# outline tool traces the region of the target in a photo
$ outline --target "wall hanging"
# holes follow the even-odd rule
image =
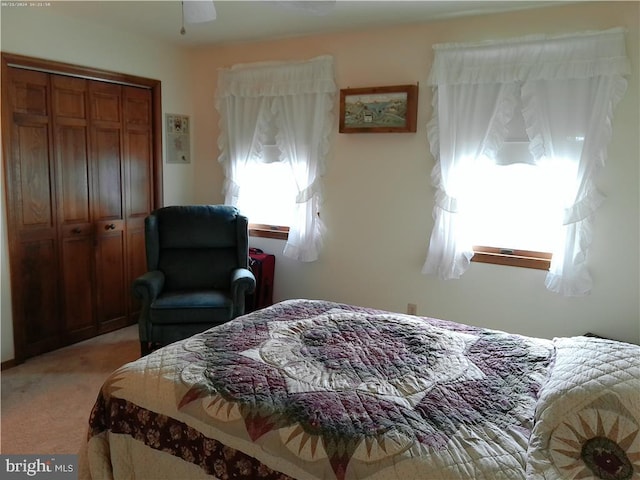
[[[190,163],[190,132],[189,117],[184,115],[170,114],[165,114],[166,119],[167,155],[167,163],[176,163],[185,164]]]
[[[400,85],[393,86],[340,89],[340,108],[339,133],[382,133],[405,132],[416,132],[418,85]]]

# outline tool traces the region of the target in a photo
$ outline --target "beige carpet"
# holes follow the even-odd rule
[[[111,372],[125,363],[140,357],[137,324],[129,327],[29,359],[25,363],[1,372],[1,395],[0,414],[1,420],[0,443],[0,454],[54,454],[77,453],[86,435],[88,418],[102,383]]]

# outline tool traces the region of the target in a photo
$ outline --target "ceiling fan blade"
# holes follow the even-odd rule
[[[182,2],[183,4],[184,20],[186,24],[203,23],[215,20],[217,16],[213,0],[187,0]]]
[[[307,13],[313,15],[323,16],[329,14],[335,6],[336,0],[276,0],[276,4],[283,7],[291,9],[296,9]]]

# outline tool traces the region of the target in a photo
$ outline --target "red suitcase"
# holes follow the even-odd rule
[[[257,310],[273,304],[273,289],[275,262],[275,255],[265,253],[261,250],[256,248],[249,248],[249,267],[256,279],[256,288],[253,294],[246,296],[246,312]]]

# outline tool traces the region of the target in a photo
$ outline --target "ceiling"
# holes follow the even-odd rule
[[[254,1],[230,0],[215,0],[217,19],[212,22],[185,25],[186,35],[180,35],[182,20],[181,2],[173,0],[155,1],[53,1],[50,6],[55,12],[124,31],[136,32],[155,39],[181,46],[188,47],[279,38],[403,24],[434,21],[449,18],[543,7],[565,3],[559,0],[543,1],[516,0],[512,1],[418,1],[343,0],[313,1],[260,0]]]

